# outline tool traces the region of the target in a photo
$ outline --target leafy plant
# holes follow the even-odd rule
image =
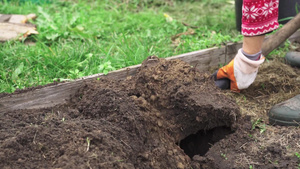
[[[250,129],[254,130],[255,128],[259,128],[260,130],[260,132],[261,134],[266,131],[266,125],[262,119],[260,118],[257,119],[257,120],[252,123],[252,128]]]
[[[99,72],[101,72],[106,75],[107,75],[109,71],[112,71],[117,69],[112,66],[110,61],[108,61],[100,65],[98,69],[99,69]]]
[[[19,76],[23,71],[24,67],[24,63],[22,61],[14,71],[12,74],[12,81],[15,82],[17,81]]]
[[[82,77],[84,76],[83,72],[81,72],[77,69],[73,70],[70,70],[70,72],[69,70],[71,78],[75,78]]]
[[[228,160],[228,157],[227,159],[226,154],[222,153],[221,152],[221,156],[226,160]]]

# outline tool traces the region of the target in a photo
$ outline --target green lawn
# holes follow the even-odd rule
[[[161,57],[167,57],[220,45],[229,42],[241,41],[241,37],[235,29],[234,5],[227,0],[153,0],[86,0],[62,1],[54,0],[49,3],[33,3],[29,1],[0,1],[0,12],[7,14],[24,14],[35,13],[39,16],[33,23],[37,25],[37,30],[39,34],[23,40],[30,40],[36,42],[35,46],[27,46],[23,42],[13,41],[0,44],[0,93],[6,92],[10,93],[22,88],[46,84],[58,80],[73,79],[98,73],[105,73],[109,71],[132,65],[140,64],[147,56],[154,55]],[[187,31],[194,32],[181,36],[175,40],[173,36]]]

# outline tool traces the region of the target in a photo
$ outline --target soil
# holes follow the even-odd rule
[[[300,159],[294,153],[300,153],[300,127],[285,127],[268,125],[267,112],[273,105],[292,97],[300,93],[299,69],[284,64],[282,60],[267,61],[261,68],[256,81],[250,88],[239,93],[233,93],[229,91],[222,91],[215,87],[214,83],[207,72],[201,72],[182,61],[160,59],[152,55],[145,60],[135,76],[119,81],[104,78],[84,83],[74,96],[65,104],[38,110],[19,110],[0,114],[0,168],[117,168],[194,168],[299,168]]]

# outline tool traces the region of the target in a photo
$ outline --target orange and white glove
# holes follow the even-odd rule
[[[265,59],[263,55],[258,59],[260,60],[254,61],[249,59],[243,54],[241,49],[240,48],[237,54],[233,60],[228,64],[224,66],[214,73],[213,75],[215,79],[215,83],[219,88],[224,89],[229,88],[229,85],[232,91],[236,92],[240,92],[240,90],[248,88],[254,81],[257,75],[258,70],[259,66],[263,63]]]

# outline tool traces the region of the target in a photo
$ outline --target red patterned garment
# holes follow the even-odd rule
[[[255,36],[267,33],[274,30],[278,28],[279,24],[278,23],[278,12],[279,0],[243,0],[243,4],[242,13],[243,13],[242,20],[242,35],[247,36]]]

